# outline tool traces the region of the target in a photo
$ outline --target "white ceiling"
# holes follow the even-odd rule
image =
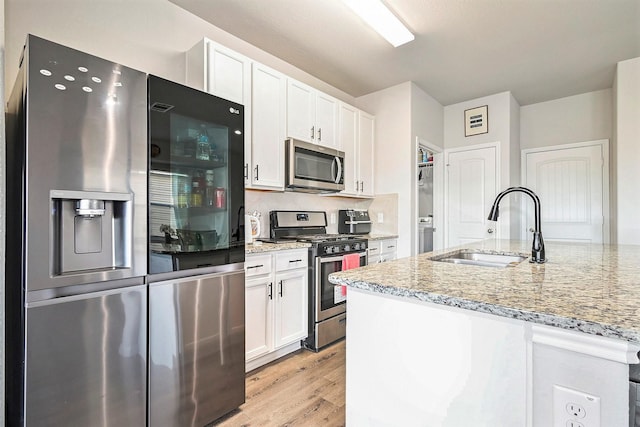
[[[616,62],[640,56],[640,0],[384,0],[417,37],[413,42],[394,48],[367,26],[339,0],[170,0],[216,26],[278,57],[356,97],[408,81],[413,81],[443,105],[447,105],[510,90],[521,105],[525,105],[611,87]]]

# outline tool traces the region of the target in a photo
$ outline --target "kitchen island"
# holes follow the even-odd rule
[[[504,426],[563,426],[575,419],[583,425],[628,426],[628,364],[637,363],[640,344],[640,247],[579,244],[547,243],[547,264],[531,264],[526,261],[504,268],[452,264],[431,260],[456,248],[334,274],[329,278],[332,282],[348,286],[347,311],[347,425]],[[490,240],[463,246],[489,253],[519,253],[530,256],[530,247],[526,242]],[[586,417],[576,418],[568,413],[565,405],[576,400],[586,412]]]

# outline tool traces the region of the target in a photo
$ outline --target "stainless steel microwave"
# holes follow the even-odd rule
[[[287,191],[295,191],[315,193],[330,193],[344,190],[344,152],[332,148],[305,142],[291,138],[285,140],[285,167],[286,187]]]

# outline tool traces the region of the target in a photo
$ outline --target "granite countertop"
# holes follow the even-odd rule
[[[398,238],[398,234],[367,234],[362,236],[366,238],[366,239],[371,240],[377,240],[394,239]]]
[[[309,243],[305,243],[293,241],[284,243],[279,243],[259,242],[262,244],[256,245],[252,243],[245,245],[245,253],[248,254],[268,252],[275,251],[297,249],[305,249],[311,246]]]
[[[640,245],[611,245],[545,242],[548,261],[544,264],[534,264],[524,261],[514,267],[498,268],[454,264],[432,261],[431,257],[463,248],[531,255],[531,245],[522,241],[490,240],[411,257],[329,275],[330,282],[379,293],[467,309],[530,322],[640,343]]]

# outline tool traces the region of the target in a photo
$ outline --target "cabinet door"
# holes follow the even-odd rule
[[[374,131],[375,122],[374,117],[363,112],[359,112],[359,145],[358,149],[359,159],[359,174],[360,182],[359,187],[360,195],[369,196],[374,196]]]
[[[337,148],[338,100],[318,91],[315,98],[316,113],[315,118],[316,129],[315,142],[322,145]]]
[[[308,142],[316,142],[315,111],[315,95],[316,91],[312,88],[294,80],[288,79],[287,96],[287,136]]]
[[[261,64],[253,63],[253,83],[252,106],[253,110],[252,121],[253,127],[251,148],[253,165],[251,172],[251,187],[284,190],[284,148],[286,115],[286,76]]]
[[[208,42],[208,57],[206,91],[210,93],[228,100],[247,106],[250,102],[251,98],[251,61],[246,57],[232,50],[212,42]]]
[[[267,353],[273,348],[273,281],[271,275],[267,275],[246,279],[245,304],[245,327],[246,361],[250,360]]]
[[[346,104],[340,104],[339,113],[339,149],[345,152],[344,176],[345,188],[341,194],[357,195],[359,188],[358,165],[358,155],[357,151],[358,143],[358,111],[356,108]]]
[[[251,135],[252,131],[251,124],[251,59],[220,45],[209,41],[208,43],[206,91],[217,96],[243,105],[245,118],[244,131],[245,165],[245,186],[249,183],[248,174],[251,163]]]
[[[298,270],[277,274],[273,291],[277,293],[277,299],[275,319],[275,349],[297,341],[308,335],[308,299],[307,276],[307,269],[300,269]]]

